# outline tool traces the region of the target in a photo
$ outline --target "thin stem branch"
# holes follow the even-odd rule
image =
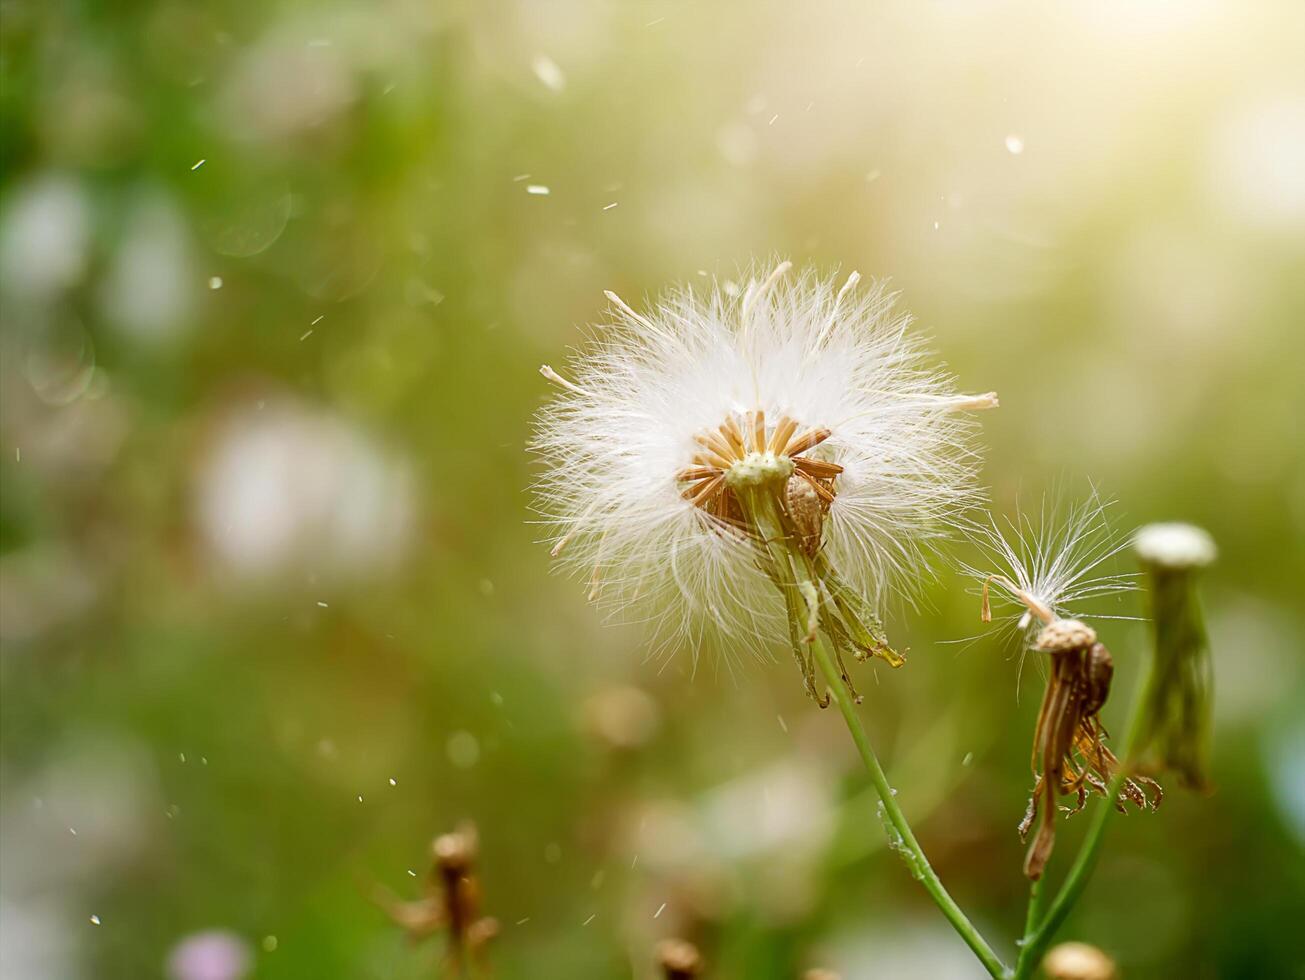
[[[895,849],[900,849],[912,870],[953,927],[975,954],[992,977],[1001,979],[1012,975],[950,895],[933,869],[897,802],[883,770],[873,750],[840,674],[833,662],[822,638],[818,636],[811,645],[815,661],[844,720],[884,808],[886,818],[896,833]]]

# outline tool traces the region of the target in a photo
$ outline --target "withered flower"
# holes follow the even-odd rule
[[[1176,772],[1182,785],[1190,789],[1208,790],[1208,763],[1213,680],[1208,638],[1196,589],[1197,572],[1215,559],[1215,543],[1205,531],[1191,525],[1170,523],[1145,526],[1135,536],[1134,549],[1150,577],[1149,599],[1154,641],[1154,663],[1146,693],[1138,749],[1144,763]]]
[[[1075,619],[1052,619],[1039,634],[1035,648],[1051,658],[1049,678],[1035,728],[1032,763],[1035,784],[1026,815],[1019,828],[1024,839],[1037,819],[1039,827],[1025,859],[1024,873],[1032,880],[1040,878],[1054,846],[1058,796],[1071,795],[1078,797],[1073,812],[1083,809],[1089,789],[1105,796],[1121,764],[1104,742],[1105,731],[1098,715],[1109,694],[1114,660],[1091,627]],[[1116,806],[1123,811],[1125,799],[1141,808],[1157,806],[1162,796],[1159,785],[1144,777],[1124,779]],[[1141,784],[1153,789],[1153,799],[1149,800]]]
[[[1069,615],[1065,605],[1133,588],[1127,577],[1102,572],[1103,565],[1123,547],[1111,533],[1104,513],[1108,505],[1094,497],[1072,509],[1067,521],[1059,527],[1047,524],[1045,507],[1041,526],[1023,519],[1012,527],[1017,536],[1010,540],[995,522],[977,529],[978,540],[1001,571],[989,574],[970,565],[969,570],[983,578],[981,619],[991,621],[990,590],[1016,607],[1019,631],[1040,629],[1032,648],[1050,659],[1048,680],[1035,728],[1032,761],[1035,784],[1025,816],[1018,829],[1025,839],[1037,820],[1038,830],[1026,857],[1025,874],[1038,880],[1053,849],[1058,798],[1068,794],[1077,799],[1070,813],[1083,809],[1089,790],[1104,796],[1122,764],[1104,742],[1106,733],[1098,715],[1109,694],[1113,668],[1112,657],[1092,628]],[[1125,801],[1154,809],[1163,793],[1154,781],[1138,777],[1125,780],[1114,804],[1122,810]]]
[[[448,931],[448,968],[450,976],[463,976],[470,968],[470,961],[482,954],[485,946],[499,931],[498,920],[480,915],[481,891],[474,870],[478,849],[478,839],[474,826],[467,824],[457,830],[437,837],[431,845],[432,864],[425,883],[423,896],[413,901],[403,901],[387,890],[378,888],[374,899],[386,912],[415,942],[441,931]]]

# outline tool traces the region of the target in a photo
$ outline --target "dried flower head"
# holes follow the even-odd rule
[[[474,826],[468,823],[455,831],[438,836],[431,844],[431,866],[422,897],[411,901],[403,901],[386,889],[377,887],[373,899],[415,942],[441,931],[448,931],[447,967],[452,975],[461,976],[472,962],[481,958],[488,943],[499,931],[498,920],[480,915],[481,891],[474,867],[478,852],[478,836]]]
[[[1213,681],[1209,645],[1196,588],[1196,573],[1215,559],[1216,547],[1206,531],[1188,524],[1150,524],[1138,531],[1134,539],[1135,551],[1148,573],[1150,583],[1149,596],[1154,642],[1154,663],[1145,698],[1138,749],[1145,762],[1176,771],[1184,787],[1200,790],[1209,789],[1208,767]]]
[[[1099,713],[1109,696],[1114,661],[1092,627],[1069,616],[1064,604],[1132,587],[1127,577],[1093,573],[1122,547],[1110,534],[1104,519],[1104,505],[1094,498],[1073,510],[1068,524],[1056,530],[1043,518],[1033,533],[1008,541],[994,522],[986,536],[987,551],[1005,567],[996,573],[971,568],[983,581],[982,620],[991,620],[990,585],[1021,606],[1017,628],[1027,630],[1035,624],[1038,632],[1032,648],[1050,660],[1047,683],[1035,727],[1031,767],[1036,781],[1019,832],[1025,839],[1037,820],[1038,830],[1026,856],[1024,871],[1031,880],[1040,878],[1054,846],[1058,797],[1069,794],[1078,798],[1072,813],[1083,808],[1089,790],[1108,797],[1110,784],[1120,770],[1119,760],[1107,746]],[[1123,780],[1115,804],[1122,810],[1125,799],[1140,807],[1155,807],[1163,796],[1158,783],[1140,776]],[[1150,800],[1143,786],[1153,791]]]
[[[915,582],[932,548],[972,502],[976,455],[967,447],[971,426],[963,411],[996,406],[996,395],[957,396],[948,375],[930,365],[906,315],[894,311],[894,297],[878,287],[858,293],[855,272],[841,285],[810,272],[790,281],[787,262],[740,291],[715,288],[702,295],[680,290],[642,315],[609,292],[615,317],[572,362],[568,380],[547,366],[542,372],[562,390],[539,414],[534,448],[546,465],[537,486],[539,510],[553,529],[553,555],[590,578],[590,596],[623,617],[647,623],[653,644],[666,649],[713,635],[756,650],[767,636],[784,635],[798,601],[800,619],[820,605],[847,607],[836,626],[871,646],[868,634],[877,634],[873,608],[886,590]],[[826,594],[775,601],[776,572],[757,551],[761,535],[748,500],[760,491],[779,508],[784,542],[820,568],[838,569],[837,584],[817,568],[815,585]]]

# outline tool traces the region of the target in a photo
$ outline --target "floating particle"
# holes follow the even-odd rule
[[[407,874],[411,877],[417,877],[417,872],[413,869],[408,869]]]
[[[307,331],[298,338],[301,342],[309,337],[313,332],[312,328]]]
[[[324,314],[318,316],[313,320],[312,320],[310,325],[314,326],[321,322],[324,318]]]
[[[768,121],[767,126],[773,126],[775,122],[779,119],[779,114],[774,114]]]
[[[223,279],[219,276],[211,276],[208,281],[208,285],[211,290],[218,290],[222,288],[223,284]]]
[[[519,926],[528,923],[530,920],[529,916],[521,919],[517,920],[515,924]]]
[[[190,169],[192,172],[197,170],[206,163],[206,158],[202,158],[192,165]]]
[[[397,782],[395,778],[391,777],[388,781],[390,786],[395,787],[397,786]]]
[[[612,202],[602,207],[602,210],[607,211],[615,208],[618,206],[618,202]]]
[[[529,195],[540,196],[548,196],[551,192],[549,187],[545,185],[533,184],[527,185],[526,191]]]
[[[974,757],[973,752],[967,752],[962,760],[962,766],[966,767],[970,766],[972,762]]]
[[[528,179],[533,175],[529,173],[523,173],[515,176],[512,179],[513,182],[520,182]]]
[[[77,832],[74,827],[69,827],[68,829],[70,834],[73,836],[77,836]]]
[[[316,605],[322,608],[330,608],[327,602],[318,600],[316,603]]]
[[[364,802],[364,797],[362,794],[358,794],[357,799],[357,800],[360,804]]]
[[[663,902],[654,914],[653,918],[655,919],[660,917],[660,916],[667,906],[667,903]]]
[[[581,925],[585,926],[589,925],[596,917],[596,913],[589,916]]]
[[[539,54],[532,60],[532,70],[541,83],[550,90],[556,92],[560,92],[566,87],[566,77],[561,68],[547,55]]]
[[[786,733],[788,733],[788,730],[786,722],[782,715],[777,715],[777,719],[780,726],[782,730]]]
[[[184,752],[179,752],[178,755],[179,760],[182,764],[186,763],[186,756]]]
[[[277,950],[278,946],[278,938],[274,935],[268,935],[263,938],[261,945],[264,951],[271,953]]]
[[[96,926],[101,925],[101,920],[99,916],[93,913],[89,918],[90,923]]]
[[[1023,138],[1015,134],[1010,134],[1005,137],[1004,144],[1009,153],[1013,155],[1018,155],[1022,153],[1025,145]]]

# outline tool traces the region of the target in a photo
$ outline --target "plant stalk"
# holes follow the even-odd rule
[[[811,645],[816,663],[845,722],[884,809],[885,818],[897,835],[892,844],[907,861],[913,873],[921,882],[935,903],[993,978],[1007,978],[1012,974],[950,895],[929,862],[896,800],[882,768],[874,752],[841,677],[830,656],[822,637],[818,636]]]
[[[790,616],[812,602],[819,611],[820,626],[806,639],[797,641],[799,660],[802,647],[809,648],[811,659],[825,682],[829,696],[837,705],[883,807],[883,817],[891,848],[899,853],[941,911],[990,974],[998,980],[1009,980],[1011,973],[948,892],[926,857],[897,801],[856,712],[853,697],[840,667],[835,664],[824,635],[824,601],[812,560],[796,548],[786,532],[779,503],[765,488],[740,494],[741,503],[759,533],[761,551],[769,563],[771,576],[785,597]],[[790,622],[794,638],[808,634],[807,625]]]

